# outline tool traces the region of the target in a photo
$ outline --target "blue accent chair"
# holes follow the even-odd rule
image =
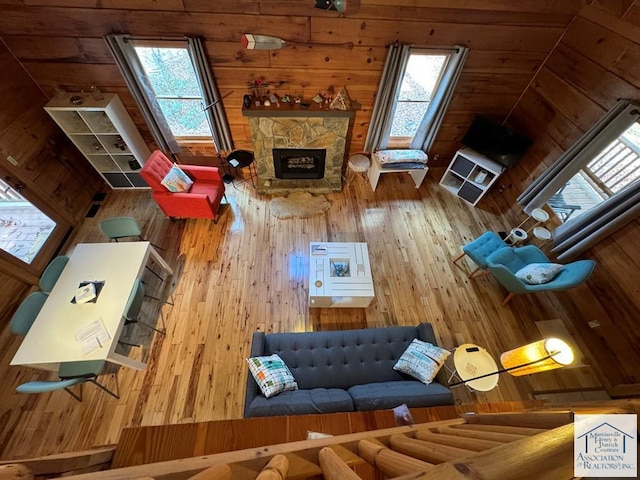
[[[548,283],[533,285],[525,283],[515,276],[516,272],[528,265],[534,263],[550,263],[551,261],[540,249],[532,245],[527,245],[519,248],[503,248],[491,254],[487,259],[487,266],[490,273],[495,277],[497,281],[505,287],[509,293],[502,303],[504,307],[516,294],[520,294],[543,291],[555,291],[573,288],[583,283],[591,275],[596,263],[592,260],[580,260],[563,265],[564,269]]]
[[[462,247],[463,253],[453,261],[455,264],[466,255],[477,265],[477,268],[468,274],[468,278],[478,278],[490,273],[487,269],[487,264],[486,260],[488,256],[500,249],[510,247],[498,235],[493,232],[489,231]],[[481,270],[485,271],[478,273]]]

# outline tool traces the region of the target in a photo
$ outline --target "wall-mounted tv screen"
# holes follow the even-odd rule
[[[483,116],[476,116],[462,140],[462,144],[496,161],[508,168],[512,166],[519,161],[531,144],[531,140],[521,135],[506,127],[502,126]]]

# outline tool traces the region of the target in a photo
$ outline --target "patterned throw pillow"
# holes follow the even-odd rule
[[[450,352],[433,344],[416,339],[415,338],[402,355],[393,368],[396,370],[409,375],[426,384],[431,383],[449,355]]]
[[[283,391],[292,390],[297,390],[298,386],[294,378],[289,369],[281,358],[276,354],[269,356],[247,358],[250,371],[265,397],[269,398]]]
[[[533,285],[537,285],[550,282],[564,267],[563,265],[554,263],[532,263],[515,272],[516,277],[525,283]]]
[[[163,179],[160,183],[164,186],[170,191],[175,193],[180,192],[188,192],[194,182],[186,175],[186,173],[179,168],[175,163],[170,170]]]

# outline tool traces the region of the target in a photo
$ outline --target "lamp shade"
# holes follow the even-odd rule
[[[573,353],[570,347],[562,340],[555,338],[548,338],[505,352],[501,355],[500,360],[504,369],[514,376],[522,376],[563,367],[572,363],[574,359]]]

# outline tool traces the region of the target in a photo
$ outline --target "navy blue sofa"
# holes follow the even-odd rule
[[[245,401],[244,417],[274,416],[388,409],[405,403],[410,407],[424,407],[454,404],[452,392],[436,379],[431,384],[426,385],[392,368],[414,338],[436,344],[435,337],[430,323],[422,323],[416,327],[408,326],[336,331],[268,334],[255,332],[252,339],[250,357],[278,354],[290,369],[299,387],[297,391],[286,391],[267,399],[261,393],[252,375],[248,373]]]

